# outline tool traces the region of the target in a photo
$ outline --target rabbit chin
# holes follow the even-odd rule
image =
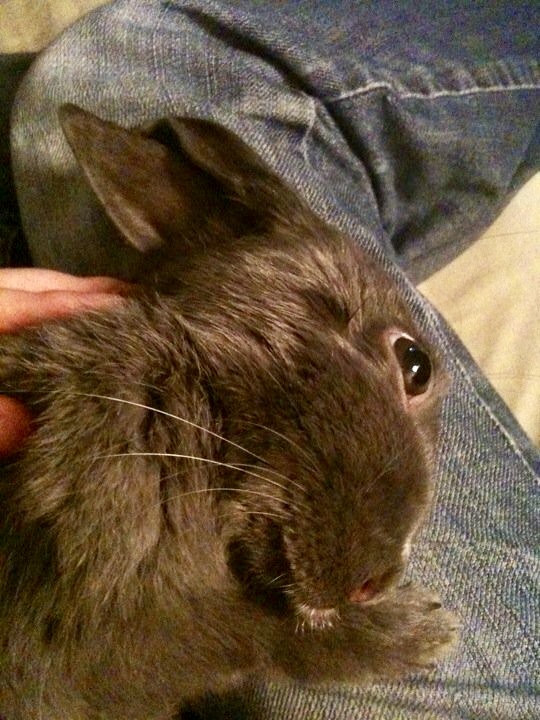
[[[340,620],[339,610],[336,608],[315,608],[303,603],[299,603],[296,608],[296,613],[298,620],[297,630],[304,631],[305,629],[314,630],[323,630],[332,628]]]

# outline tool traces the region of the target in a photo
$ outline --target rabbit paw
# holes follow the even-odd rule
[[[355,626],[361,621],[366,638],[380,660],[380,671],[384,674],[399,674],[411,669],[432,667],[446,655],[457,639],[458,625],[456,617],[450,612],[442,608],[438,597],[429,591],[410,585],[393,589],[381,602],[371,606],[355,609]],[[358,617],[363,611],[363,618]]]
[[[454,615],[442,608],[436,596],[429,592],[410,585],[394,589],[378,602],[371,604],[349,604],[340,610],[340,619],[331,627],[305,632],[296,632],[275,651],[274,658],[287,675],[308,683],[333,682],[364,682],[381,677],[396,677],[416,670],[430,668],[443,658],[456,640],[458,624]]]

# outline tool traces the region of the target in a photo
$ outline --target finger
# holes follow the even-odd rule
[[[91,293],[96,292],[120,292],[128,287],[128,284],[113,278],[99,276],[95,277],[80,277],[56,271],[32,268],[9,268],[0,270],[0,288],[23,290],[29,292],[62,291]]]
[[[0,457],[5,457],[17,451],[31,431],[31,416],[29,412],[21,403],[9,397],[4,396],[0,396]]]
[[[0,332],[11,332],[26,326],[36,324],[48,319],[56,318],[91,309],[113,307],[123,302],[122,298],[117,295],[106,293],[88,293],[53,291],[43,292],[38,294],[19,290],[4,290],[0,289]]]

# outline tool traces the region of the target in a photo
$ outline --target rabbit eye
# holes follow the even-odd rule
[[[401,336],[393,343],[393,347],[402,372],[404,383],[404,387],[407,395],[414,396],[420,395],[426,392],[428,388],[432,374],[432,366],[429,356],[410,338],[406,336]]]

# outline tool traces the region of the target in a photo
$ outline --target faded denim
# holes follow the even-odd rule
[[[40,57],[21,88],[12,120],[13,161],[25,231],[35,263],[74,272],[129,274],[129,267],[120,267],[104,239],[104,219],[77,172],[56,120],[57,105],[68,100],[120,123],[137,124],[168,114],[213,118],[241,135],[324,216],[377,255],[399,282],[417,317],[443,350],[454,382],[445,405],[436,507],[411,557],[410,575],[438,591],[463,620],[462,641],[455,654],[432,673],[367,688],[334,687],[325,691],[253,682],[241,692],[208,708],[206,717],[311,720],[465,718],[519,720],[540,718],[539,456],[453,334],[412,285],[456,255],[493,220],[509,197],[538,166],[540,93],[538,9],[534,2],[378,1],[152,0],[120,0],[84,18]]]

